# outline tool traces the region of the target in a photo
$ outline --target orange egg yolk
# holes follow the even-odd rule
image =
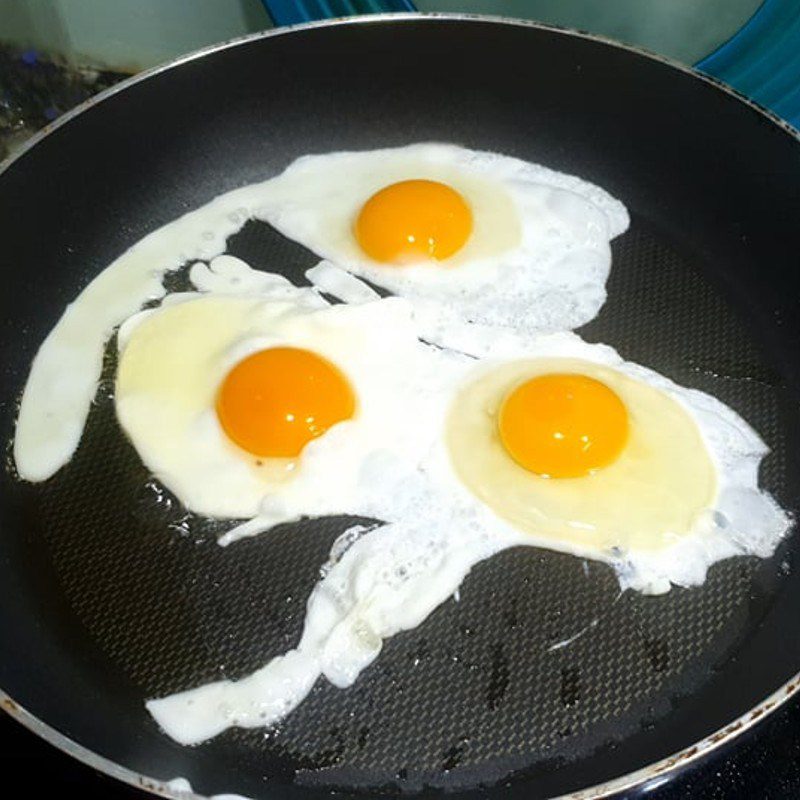
[[[387,264],[400,265],[432,259],[441,260],[450,257],[463,247],[472,232],[473,223],[471,211],[461,194],[445,184],[430,180],[414,179],[391,184],[371,196],[363,206],[355,222],[355,236],[363,251],[374,260]]]
[[[311,351],[290,347],[275,347],[254,353],[237,364],[227,375],[218,393],[216,408],[221,425],[230,439],[249,453],[262,457],[297,457],[309,441],[322,435],[334,424],[352,417],[356,406],[355,395],[347,379],[334,364]]]
[[[528,471],[553,478],[566,478],[583,476],[610,464],[619,456],[628,439],[628,413],[620,397],[602,382],[580,374],[547,374],[530,379],[510,392],[501,405],[498,420],[499,433],[504,447],[514,460]]]

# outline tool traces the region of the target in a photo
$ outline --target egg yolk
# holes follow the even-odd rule
[[[355,237],[365,253],[378,262],[399,265],[432,259],[441,260],[450,257],[463,247],[470,235],[473,227],[472,212],[462,196],[452,188],[442,183],[430,180],[414,179],[391,184],[371,196],[363,206],[355,222]]]
[[[553,478],[581,477],[612,463],[624,448],[628,437],[628,413],[620,397],[602,382],[580,374],[548,374],[532,378],[511,391],[503,401],[498,418],[499,433],[503,445],[511,457],[528,471]]]
[[[256,352],[238,363],[227,375],[218,393],[216,408],[221,425],[232,441],[251,454],[263,457],[297,457],[309,441],[322,435],[334,424],[352,417],[356,406],[355,395],[347,379],[334,364],[311,351],[290,347],[276,347]]]

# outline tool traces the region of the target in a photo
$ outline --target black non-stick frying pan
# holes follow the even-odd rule
[[[465,797],[595,797],[664,775],[727,741],[794,693],[800,679],[800,581],[794,535],[768,560],[737,558],[714,566],[705,585],[654,597],[619,592],[610,568],[534,549],[510,550],[476,567],[462,587],[460,602],[443,604],[421,627],[388,640],[382,656],[349,691],[323,684],[275,731],[231,731],[197,748],[180,747],[157,730],[142,701],[216,678],[246,675],[299,638],[307,596],[333,538],[351,522],[343,519],[309,520],[222,550],[202,519],[176,526],[184,511],[158,492],[118,428],[104,382],[74,461],[44,485],[25,485],[5,471],[0,488],[0,684],[6,709],[58,746],[119,777],[158,791],[161,781],[182,775],[199,793],[236,792],[250,797],[323,798],[334,787],[345,794],[450,789]],[[580,333],[683,383],[713,393],[747,418],[772,447],[760,481],[792,512],[800,499],[800,278],[800,144],[792,132],[751,104],[686,69],[591,37],[527,24],[484,19],[395,17],[279,30],[205,51],[111,91],[39,140],[0,174],[2,435],[11,438],[16,405],[32,356],[65,307],[94,275],[142,235],[226,190],[273,175],[301,154],[441,140],[516,156],[590,179],[622,199],[632,212],[631,229],[615,242],[608,303]],[[229,241],[229,249],[253,265],[299,278],[316,257],[253,221]],[[552,647],[583,630],[571,645]]]

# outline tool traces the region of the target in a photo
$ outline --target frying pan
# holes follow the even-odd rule
[[[5,709],[50,741],[101,770],[153,791],[170,792],[164,781],[181,775],[203,796],[224,791],[274,799],[449,790],[459,797],[598,797],[661,777],[733,738],[797,691],[800,641],[795,632],[800,593],[795,534],[769,559],[735,558],[712,567],[705,585],[656,597],[620,592],[609,567],[534,549],[510,550],[474,568],[456,601],[447,601],[420,628],[389,639],[379,660],[347,691],[322,683],[276,731],[231,731],[197,748],[180,747],[159,732],[142,701],[220,677],[244,676],[298,640],[307,596],[331,542],[352,519],[307,520],[223,550],[215,545],[213,526],[185,514],[152,480],[117,427],[108,390],[114,369],[112,349],[80,449],[70,464],[44,485],[23,484],[7,468],[0,485],[0,681]],[[507,153],[590,179],[622,199],[632,213],[632,228],[615,242],[608,303],[580,335],[618,347],[623,356],[719,397],[747,418],[773,449],[761,468],[761,482],[793,513],[800,497],[800,321],[798,265],[800,146],[792,129],[712,81],[658,58],[592,37],[531,24],[486,18],[398,16],[311,25],[265,33],[208,49],[114,89],[40,138],[0,174],[0,225],[5,281],[0,297],[2,434],[10,440],[18,398],[34,353],[66,305],[93,276],[142,235],[226,190],[275,174],[300,154],[438,140]],[[252,221],[228,241],[229,250],[252,264],[299,278],[315,256]],[[167,280],[180,289],[180,271]]]

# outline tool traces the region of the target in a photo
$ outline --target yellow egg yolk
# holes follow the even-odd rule
[[[528,471],[553,478],[581,477],[610,464],[619,456],[628,439],[628,414],[623,402],[609,387],[597,380],[580,374],[547,374],[532,378],[512,390],[503,401],[498,418],[498,429],[504,447],[511,457]]]
[[[221,425],[230,439],[249,453],[262,457],[297,457],[309,441],[322,435],[334,424],[352,417],[356,406],[355,395],[347,379],[334,364],[311,351],[290,347],[276,347],[256,352],[238,363],[227,375],[218,393],[216,408]]]
[[[450,257],[463,247],[471,234],[473,225],[472,212],[462,196],[452,188],[442,183],[430,180],[414,179],[391,184],[371,196],[363,206],[355,222],[355,237],[366,254],[376,261],[388,264],[400,265],[432,259],[441,260]]]

